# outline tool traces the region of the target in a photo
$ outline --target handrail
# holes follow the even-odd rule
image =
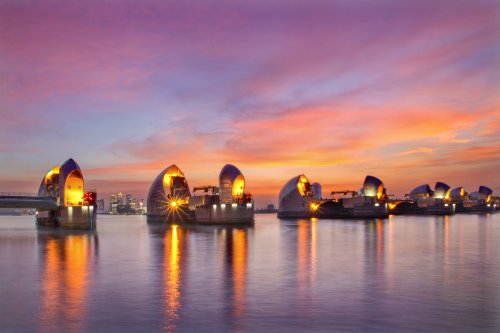
[[[47,196],[37,196],[39,195],[33,193],[13,192],[0,192],[0,199],[20,199],[41,200],[47,200],[49,199],[55,201],[53,197]]]
[[[9,197],[38,197],[40,196],[36,193],[20,192],[0,192],[0,196]]]

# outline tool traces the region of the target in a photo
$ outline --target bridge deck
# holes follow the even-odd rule
[[[50,198],[30,196],[28,195],[0,195],[0,208],[34,208],[40,210],[55,210],[58,208],[57,204],[54,200]]]

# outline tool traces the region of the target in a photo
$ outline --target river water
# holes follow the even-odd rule
[[[500,332],[500,214],[492,215],[457,215],[450,217],[414,217],[398,216],[383,220],[354,221],[334,220],[279,220],[273,215],[257,215],[255,226],[244,228],[197,226],[193,227],[148,225],[145,216],[99,216],[97,232],[83,232],[35,228],[33,216],[0,217],[0,332],[296,332]]]

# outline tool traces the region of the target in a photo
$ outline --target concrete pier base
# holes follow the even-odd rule
[[[60,207],[55,211],[39,211],[37,215],[36,222],[37,226],[60,227],[70,229],[78,229],[91,230],[95,229],[97,213],[96,207],[92,206],[71,206],[69,207]]]

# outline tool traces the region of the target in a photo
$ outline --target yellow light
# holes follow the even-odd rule
[[[178,206],[178,202],[176,201],[172,201],[168,204],[170,204],[170,207],[175,208]]]
[[[84,192],[83,190],[84,186],[84,182],[82,174],[77,170],[73,170],[67,177],[65,183],[65,189],[64,193],[65,199],[65,206],[83,206],[83,201]]]
[[[235,197],[240,197],[244,193],[245,181],[243,175],[239,175],[234,181],[232,187],[232,196]]]
[[[312,211],[316,211],[319,207],[320,205],[317,203],[312,203],[310,204],[310,208]]]
[[[296,186],[298,190],[302,197],[303,196],[305,195],[306,188],[306,184],[310,183],[309,182],[307,178],[303,175],[300,175],[299,179]]]
[[[172,178],[170,174],[165,174],[164,177],[163,181],[165,186],[169,186],[173,185],[171,183]]]
[[[392,210],[398,205],[395,203],[389,203],[388,206],[390,210]]]

